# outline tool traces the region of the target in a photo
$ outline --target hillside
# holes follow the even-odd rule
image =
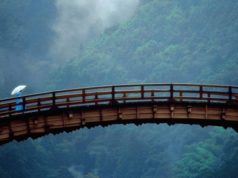
[[[71,60],[67,65],[62,67],[57,75],[58,84],[64,88],[69,86],[107,84],[114,83],[143,82],[194,82],[237,84],[237,79],[232,77],[237,75],[237,70],[238,60],[237,45],[238,35],[237,31],[238,27],[237,16],[238,3],[231,1],[219,1],[219,3],[213,0],[196,2],[186,1],[177,1],[155,0],[146,3],[142,5],[132,19],[122,24],[109,29],[97,39],[85,46],[78,56]],[[63,85],[60,85],[62,80]],[[73,78],[73,80],[68,79]]]

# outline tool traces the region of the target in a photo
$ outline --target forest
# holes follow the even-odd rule
[[[18,1],[10,0],[0,0],[0,99],[10,97],[10,91],[15,86],[23,83],[28,86],[24,94],[87,86],[140,83],[200,83],[238,85],[238,22],[238,1],[228,0],[128,0],[127,4],[119,0],[106,1],[105,7],[99,5],[97,1],[75,0],[67,3],[61,0],[48,1],[44,0],[35,1],[31,0]],[[221,127],[190,125],[145,124],[138,126],[130,124],[127,125],[113,125],[106,127],[84,128],[69,133],[51,134],[34,140],[30,139],[20,142],[13,142],[0,146],[0,178],[109,178],[237,178],[238,160],[238,133],[230,128],[225,129]],[[106,10],[114,6],[114,11]]]

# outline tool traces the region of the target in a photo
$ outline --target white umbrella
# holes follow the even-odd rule
[[[11,95],[14,95],[20,92],[26,88],[26,85],[20,85],[18,86],[12,90]]]

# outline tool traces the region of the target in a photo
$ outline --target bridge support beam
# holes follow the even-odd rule
[[[147,103],[114,104],[106,105],[101,105],[73,108],[68,108],[48,111],[39,113],[27,114],[20,116],[16,116],[6,119],[2,119],[0,122],[0,144],[8,142],[12,140],[23,140],[29,138],[29,137],[34,138],[51,133],[57,133],[65,131],[70,131],[81,128],[86,127],[90,128],[98,125],[105,126],[112,124],[123,124],[132,123],[136,124],[149,123],[166,123],[170,124],[173,123],[196,124],[203,126],[210,125],[214,125],[226,127],[232,127],[238,132],[238,110],[237,105],[212,104],[192,103],[160,102],[162,103],[149,102]]]

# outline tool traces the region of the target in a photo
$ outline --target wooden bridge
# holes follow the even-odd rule
[[[194,124],[198,124],[202,126],[210,125],[214,125],[226,127],[231,127],[238,131],[238,86],[210,85],[188,84],[135,84],[131,85],[125,85],[105,86],[65,90],[42,93],[31,95],[21,97],[23,109],[20,111],[16,111],[16,98],[0,100],[0,144],[6,143],[13,140],[23,140],[30,137],[34,138],[51,133],[58,133],[64,131],[71,131],[75,129],[100,125],[102,126],[119,123],[123,124],[132,123],[138,124],[147,123],[164,123],[173,124],[177,123]]]

